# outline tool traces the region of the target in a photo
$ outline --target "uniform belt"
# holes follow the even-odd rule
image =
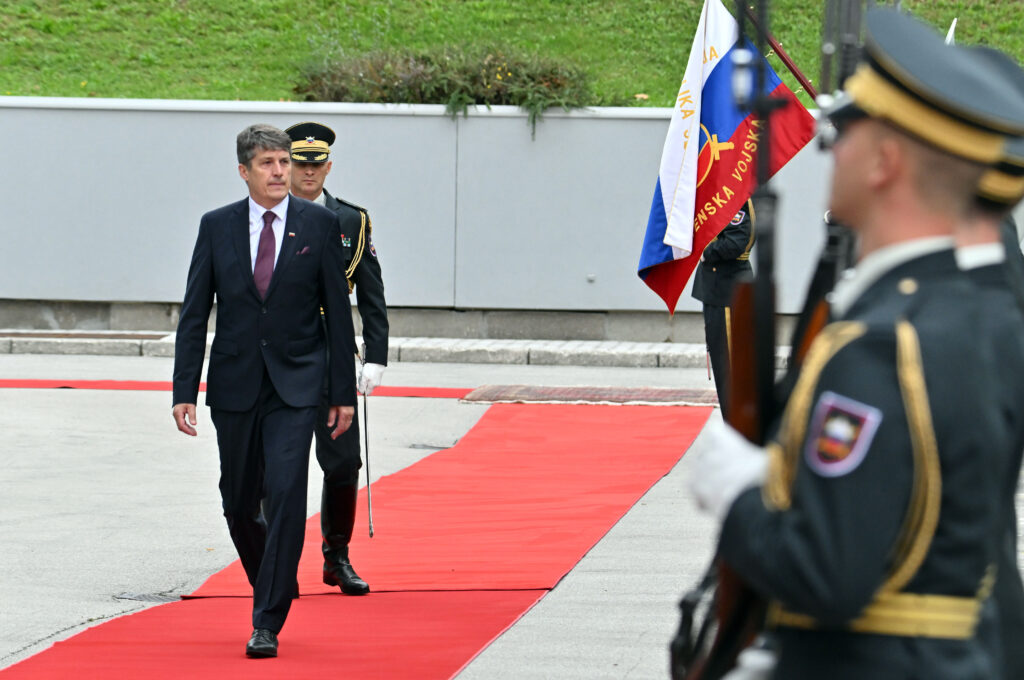
[[[865,608],[860,616],[842,627],[852,632],[915,637],[950,639],[968,639],[973,636],[979,617],[981,605],[978,598],[906,593],[892,593],[876,595],[875,600]],[[807,629],[822,628],[813,617],[783,609],[778,603],[773,603],[768,615],[768,622],[773,626]]]

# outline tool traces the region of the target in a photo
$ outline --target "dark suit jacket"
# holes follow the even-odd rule
[[[329,402],[333,405],[355,405],[354,334],[344,274],[343,254],[335,215],[320,206],[291,195],[284,230],[283,242],[265,300],[260,298],[253,280],[249,239],[248,198],[212,211],[202,216],[177,329],[173,391],[173,403],[196,403],[205,347],[208,318],[216,296],[217,324],[209,361],[206,402],[210,407],[231,411],[246,411],[256,403],[265,367],[280,398],[292,407],[315,407],[320,400],[325,370],[329,377]],[[321,319],[321,306],[327,313],[327,339]],[[325,349],[330,341],[330,364]]]
[[[324,189],[326,207],[338,216],[346,262],[346,271],[351,270],[348,278],[355,291],[360,317],[362,321],[362,338],[366,345],[366,362],[387,365],[389,327],[381,268],[371,238],[372,229],[369,216],[366,210],[331,195]]]

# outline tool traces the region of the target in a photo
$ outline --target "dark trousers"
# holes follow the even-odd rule
[[[359,470],[361,466],[359,425],[357,404],[350,427],[336,439],[332,440],[326,422],[328,407],[326,385],[316,420],[316,458],[323,472],[323,485],[321,499],[321,518],[322,548],[326,569],[348,563],[349,555],[348,548],[354,528]]]
[[[703,309],[706,343],[709,355],[719,402],[723,416],[727,414],[728,403],[729,365],[729,330],[728,325],[730,308],[712,305],[704,304]]]
[[[330,489],[358,485],[361,465],[360,448],[360,432],[357,403],[351,426],[334,441],[330,436],[331,429],[326,424],[329,405],[327,404],[326,387],[317,412],[315,431],[317,460],[324,474],[324,486]]]
[[[317,408],[295,408],[283,403],[265,371],[260,394],[253,409],[241,413],[211,408],[211,416],[217,431],[221,468],[220,487],[224,512],[231,536],[253,590],[253,627],[280,631],[290,608],[304,539],[309,452]]]

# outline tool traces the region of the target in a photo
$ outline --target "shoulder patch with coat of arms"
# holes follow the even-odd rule
[[[810,423],[806,445],[805,458],[812,470],[823,477],[840,477],[856,469],[864,459],[882,419],[881,410],[827,390],[820,395]]]
[[[736,226],[742,223],[746,218],[746,211],[742,209],[736,213],[730,222],[731,225]]]

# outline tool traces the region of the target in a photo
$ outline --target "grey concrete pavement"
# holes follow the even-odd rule
[[[5,492],[0,518],[0,602],[0,667],[5,667],[98,622],[192,591],[207,577],[236,559],[219,508],[216,443],[207,410],[200,408],[199,438],[187,438],[174,431],[167,392],[0,389],[0,486]],[[660,481],[608,534],[549,595],[464,669],[459,678],[664,678],[667,643],[678,620],[675,602],[703,567],[712,546],[714,526],[696,511],[686,491],[686,459]],[[385,385],[472,387],[487,384],[594,386],[709,387],[705,368],[645,368],[538,365],[399,362],[387,367]],[[370,402],[372,477],[394,473],[437,449],[453,445],[476,421],[488,406],[448,400],[373,397]],[[0,378],[35,378],[168,380],[172,365],[171,358],[75,355],[0,354]],[[320,483],[312,464],[308,511],[316,512]]]

